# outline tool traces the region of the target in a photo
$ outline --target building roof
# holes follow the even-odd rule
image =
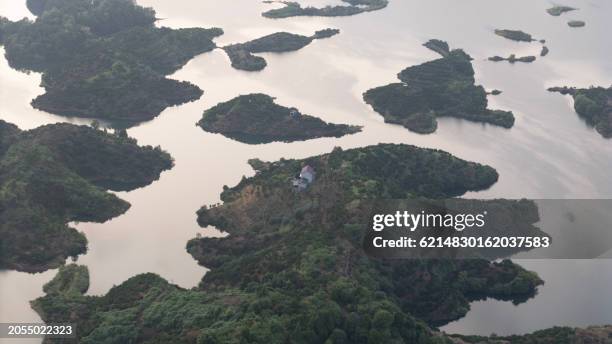
[[[314,168],[309,165],[307,165],[303,167],[301,171],[301,174],[309,173],[314,175],[316,173],[314,169]]]

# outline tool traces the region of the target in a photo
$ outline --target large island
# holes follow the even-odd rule
[[[289,142],[324,137],[338,137],[359,132],[362,128],[355,126],[327,123],[316,117],[303,114],[296,109],[282,106],[275,103],[273,98],[264,94],[250,94],[240,96],[226,102],[221,103],[205,111],[203,117],[197,124],[208,132],[218,133],[241,142],[254,144],[259,143],[267,143],[275,141]]]
[[[104,222],[125,212],[131,205],[105,190],[123,191],[145,186],[159,178],[161,172],[172,167],[173,163],[170,156],[158,148],[148,147],[139,147],[134,139],[127,137],[123,131],[111,134],[88,127],[65,124],[48,125],[24,132],[11,124],[0,120],[0,269],[12,269],[31,272],[43,271],[63,264],[67,257],[84,253],[88,244],[84,236],[66,223],[77,221]]]
[[[271,163],[251,161],[258,173],[233,187],[225,187],[221,196],[224,205],[202,208],[198,213],[198,222],[203,226],[213,225],[229,234],[226,238],[193,239],[186,248],[200,263],[211,269],[196,289],[182,289],[153,274],[138,275],[113,288],[105,296],[84,296],[82,289],[86,273],[82,268],[71,266],[63,270],[47,288],[47,295],[34,301],[33,306],[46,322],[75,322],[79,329],[77,335],[81,343],[111,342],[202,343],[394,343],[451,343],[451,339],[432,327],[464,315],[471,300],[488,296],[519,301],[533,295],[541,279],[509,261],[493,262],[482,260],[412,260],[408,261],[373,259],[364,254],[361,242],[366,214],[359,211],[363,202],[377,198],[445,197],[458,196],[469,190],[481,190],[494,184],[498,176],[493,168],[458,159],[445,152],[404,145],[383,144],[352,150],[336,149],[331,153],[302,160],[283,160]],[[292,180],[300,171],[313,177],[305,189],[295,189]],[[75,286],[71,288],[57,288],[58,285]]]
[[[397,75],[401,82],[368,90],[363,96],[364,100],[373,107],[375,111],[382,115],[387,123],[399,124],[414,132],[425,134],[434,132],[437,128],[437,117],[455,117],[477,122],[487,123],[507,128],[513,127],[514,117],[511,112],[498,110],[491,110],[487,108],[488,104],[486,90],[481,86],[475,85],[474,72],[471,62],[471,57],[460,49],[450,50],[447,43],[439,40],[431,40],[424,45],[440,54],[442,58],[407,68]]]
[[[32,105],[38,109],[60,115],[74,117],[99,118],[115,122],[116,126],[128,126],[141,121],[152,119],[168,107],[199,99],[203,92],[198,87],[190,83],[166,78],[196,55],[213,50],[216,46],[211,39],[221,34],[223,30],[198,28],[174,29],[155,26],[156,18],[153,9],[140,7],[130,0],[71,1],[32,0],[27,3],[37,18],[33,21],[26,19],[16,22],[0,20],[0,44],[4,45],[8,62],[15,69],[42,73],[42,85],[46,92],[32,101]]]

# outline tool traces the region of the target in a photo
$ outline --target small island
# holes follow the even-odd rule
[[[222,48],[231,60],[232,67],[246,71],[259,71],[264,69],[267,65],[266,61],[263,57],[252,55],[255,53],[260,53],[271,52],[278,53],[296,51],[308,45],[317,39],[322,39],[331,37],[339,33],[339,30],[330,28],[318,31],[313,36],[306,36],[284,32],[280,32],[272,34],[245,43],[233,44]]]
[[[512,64],[517,63],[515,62],[531,63],[535,61],[537,57],[533,56],[528,56],[518,57],[517,58],[515,54],[511,54],[510,56],[506,58],[498,56],[489,57],[488,60],[494,62],[507,61]]]
[[[250,144],[267,143],[277,141],[288,142],[305,140],[323,137],[339,137],[361,131],[361,127],[342,124],[327,123],[318,118],[303,114],[296,109],[282,106],[275,103],[273,98],[264,94],[250,94],[240,96],[226,102],[221,103],[205,111],[203,117],[197,124],[208,132],[218,133],[241,142]]]
[[[332,6],[327,6],[323,8],[310,7],[302,7],[298,2],[290,1],[263,1],[269,3],[280,3],[284,5],[284,7],[267,11],[262,14],[264,17],[271,18],[284,18],[300,16],[314,16],[329,17],[350,16],[366,12],[376,11],[385,8],[388,4],[388,0],[341,0],[348,5]]]
[[[361,235],[370,215],[362,209],[365,200],[383,197],[450,197],[489,187],[497,180],[497,173],[490,167],[459,159],[445,152],[405,145],[382,144],[351,150],[334,149],[331,153],[300,160],[282,160],[270,163],[252,162],[258,169],[253,177],[245,178],[234,187],[225,187],[221,197],[224,203],[220,206],[204,207],[198,212],[198,221],[202,226],[213,225],[229,234],[225,237],[192,239],[186,249],[202,264],[210,268],[198,287],[189,290],[180,288],[153,274],[138,275],[115,287],[104,296],[86,296],[85,270],[77,266],[66,267],[45,287],[46,295],[33,301],[33,307],[46,323],[76,322],[78,341],[94,343],[112,337],[116,343],[140,342],[255,343],[284,343],[300,338],[311,343],[427,343],[448,342],[449,337],[437,331],[432,324],[449,321],[466,314],[471,300],[487,296],[518,301],[535,292],[542,281],[534,274],[507,260],[496,262],[484,260],[372,260],[363,252]],[[307,190],[295,191],[290,181],[300,172],[305,177],[308,172],[312,180]]]
[[[550,91],[572,96],[574,100],[574,108],[577,114],[597,130],[597,132],[605,138],[612,138],[612,88],[594,87],[583,89],[579,89],[572,87],[553,87],[548,89]]]
[[[569,27],[576,28],[578,28],[586,26],[586,22],[579,20],[572,20],[567,23]]]
[[[519,42],[531,42],[535,40],[531,35],[522,31],[518,30],[497,29],[493,31],[497,35],[505,38],[511,40]]]
[[[557,5],[547,9],[547,13],[553,16],[559,16],[563,14],[564,13],[574,11],[578,9],[576,8],[571,7],[567,6]]]
[[[133,1],[120,0],[84,1],[61,1],[29,0],[28,7],[38,17],[33,21],[26,19],[15,22],[0,21],[0,42],[4,47],[9,65],[18,70],[42,73],[42,86],[46,92],[32,101],[32,106],[43,111],[70,117],[98,118],[110,121],[117,127],[126,127],[154,118],[166,108],[201,98],[203,91],[191,83],[167,78],[196,55],[213,50],[216,46],[212,40],[224,32],[220,29],[187,28],[175,29],[155,26],[157,19],[152,9],[139,6]]]
[[[363,96],[366,103],[370,104],[376,112],[382,115],[387,123],[399,124],[414,132],[425,134],[434,132],[437,128],[437,117],[454,117],[476,122],[488,123],[506,128],[512,127],[514,123],[514,117],[511,112],[498,110],[491,110],[487,108],[488,104],[484,87],[475,85],[474,72],[471,62],[471,57],[462,50],[458,49],[450,51],[444,41],[432,40],[425,44],[429,48],[441,54],[442,58],[407,68],[397,75],[401,83],[396,83],[368,90]]]
[[[87,243],[85,236],[67,224],[74,221],[104,222],[125,212],[131,205],[105,190],[126,191],[147,185],[159,178],[161,172],[174,166],[170,155],[158,148],[138,146],[135,140],[128,137],[123,130],[112,134],[88,127],[65,124],[48,125],[27,131],[21,131],[16,126],[0,120],[0,228],[0,269],[11,269],[30,272],[39,272],[62,265],[67,257],[80,255],[86,251]]]

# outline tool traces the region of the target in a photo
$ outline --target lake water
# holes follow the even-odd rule
[[[243,175],[253,174],[246,161],[255,157],[265,160],[306,157],[331,151],[334,146],[349,148],[381,143],[405,143],[446,150],[462,158],[492,165],[500,174],[500,181],[488,190],[466,196],[482,198],[611,198],[612,142],[604,139],[574,114],[570,98],[547,92],[546,87],[565,85],[583,86],[596,85],[609,86],[612,82],[612,47],[609,43],[612,7],[611,1],[564,1],[581,9],[561,17],[551,17],[544,11],[552,4],[548,1],[434,0],[430,1],[392,0],[388,9],[347,18],[293,18],[270,21],[259,14],[273,6],[254,0],[215,1],[211,0],[139,0],[139,4],[155,7],[163,25],[172,27],[219,26],[227,32],[215,41],[220,45],[244,41],[282,30],[307,35],[326,27],[340,28],[341,35],[318,41],[295,53],[265,54],[269,67],[257,74],[233,70],[225,54],[218,50],[198,56],[171,77],[195,83],[206,92],[200,100],[164,111],[157,119],[127,130],[143,144],[160,145],[176,159],[175,168],[162,174],[161,179],[148,187],[117,195],[133,204],[127,214],[103,224],[75,224],[89,239],[89,252],[77,260],[91,269],[91,295],[99,295],[137,273],[154,272],[183,287],[195,287],[206,271],[185,252],[185,242],[196,235],[221,235],[216,230],[198,228],[195,212],[200,206],[218,202],[223,185],[236,185]],[[474,57],[477,81],[489,89],[501,89],[503,94],[490,98],[491,107],[514,111],[517,121],[511,130],[453,119],[441,119],[436,134],[418,135],[398,126],[384,124],[381,117],[362,101],[361,94],[368,89],[395,81],[400,69],[438,57],[420,44],[431,38],[445,39],[454,48],[463,48]],[[521,305],[491,300],[473,303],[467,316],[442,328],[448,332],[468,334],[499,334],[524,333],[556,325],[581,326],[612,323],[612,261],[528,260],[519,263],[539,273],[546,282],[535,298]],[[205,109],[241,94],[263,92],[276,97],[278,102],[330,121],[364,126],[364,132],[338,139],[322,139],[286,144],[246,145],[203,131],[194,125]],[[26,74],[10,69],[4,59],[0,57],[0,117],[25,129],[60,121],[87,124],[87,120],[72,120],[31,109],[30,100],[43,92],[38,73]],[[41,319],[29,308],[28,301],[42,295],[42,285],[53,277],[55,270],[37,274],[0,271],[0,322],[35,322]],[[531,64],[492,63],[485,60],[489,55],[539,55],[540,44],[515,43],[493,35],[494,28],[521,29],[546,40],[551,53]],[[0,0],[0,14],[14,20],[29,15],[23,1]],[[587,27],[571,30],[565,23],[570,19],[584,19]],[[332,4],[338,1],[310,0],[311,4]]]

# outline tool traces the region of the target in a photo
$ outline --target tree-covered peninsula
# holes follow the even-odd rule
[[[387,123],[400,124],[412,131],[425,134],[434,132],[437,128],[437,118],[447,116],[465,119],[470,121],[487,123],[507,128],[513,127],[514,117],[512,112],[487,109],[488,103],[486,91],[482,86],[475,85],[474,72],[471,62],[472,58],[461,49],[450,50],[447,43],[439,40],[431,40],[424,45],[440,54],[442,58],[406,68],[397,75],[401,82],[368,90],[363,96],[365,101],[372,106],[375,111],[382,115]]]
[[[188,82],[173,80],[165,77],[182,67],[188,60],[199,54],[210,51],[216,47],[211,39],[223,33],[220,29],[189,28],[177,30],[163,27],[157,29],[155,13],[152,9],[139,6],[130,0],[29,0],[28,7],[38,17],[33,21],[26,19],[16,22],[0,21],[0,44],[4,45],[8,62],[15,69],[42,73],[42,85],[46,92],[32,101],[34,108],[64,116],[98,118],[114,121],[124,126],[153,118],[166,108],[198,99],[202,94],[202,90]]]
[[[298,109],[285,107],[275,103],[273,98],[264,94],[250,94],[237,97],[229,101],[221,103],[205,111],[202,118],[197,124],[207,132],[218,133],[241,142],[253,144],[266,143],[277,141],[288,142],[324,137],[339,137],[358,132],[362,129],[357,126],[327,123],[319,118],[300,113]]]
[[[584,89],[580,89],[572,87],[554,87],[547,89],[550,91],[572,96],[574,101],[574,108],[577,114],[582,118],[590,125],[594,127],[604,138],[612,138],[612,87],[607,88],[599,87],[592,87]]]
[[[124,131],[112,134],[88,127],[65,124],[48,125],[27,131],[22,131],[12,124],[0,120],[0,269],[15,269],[23,271],[43,271],[63,264],[67,257],[85,253],[87,244],[85,236],[66,224],[75,221],[104,222],[123,213],[129,208],[129,204],[104,190],[123,191],[144,186],[159,178],[161,172],[172,167],[172,160],[169,155],[158,148],[138,146],[135,140],[126,136]]]
[[[320,8],[310,6],[306,7],[302,7],[299,2],[291,1],[265,1],[269,3],[280,3],[284,5],[283,7],[267,11],[262,14],[264,17],[271,18],[283,18],[301,16],[318,16],[327,17],[350,16],[366,12],[376,11],[385,8],[388,4],[388,0],[341,0],[348,5],[327,6]]]
[[[259,71],[264,69],[267,65],[266,61],[263,57],[252,55],[258,53],[272,52],[277,53],[296,51],[308,45],[316,39],[322,39],[331,37],[339,33],[339,30],[330,28],[318,31],[313,36],[306,36],[284,32],[274,33],[248,42],[229,45],[223,48],[230,59],[232,67],[242,70],[249,71]]]
[[[481,190],[495,183],[498,176],[493,168],[458,159],[445,152],[404,145],[381,144],[377,146],[348,150],[335,149],[332,153],[301,160],[282,160],[272,163],[251,161],[258,173],[233,187],[225,187],[221,197],[225,204],[215,207],[204,207],[197,214],[201,226],[213,225],[229,234],[226,238],[193,239],[186,248],[199,262],[211,269],[196,289],[184,290],[153,274],[138,275],[111,289],[106,295],[93,297],[64,292],[55,288],[34,302],[34,307],[46,322],[77,322],[80,343],[96,343],[103,339],[109,343],[393,343],[452,343],[451,339],[433,328],[431,324],[442,323],[461,316],[469,309],[469,300],[490,296],[518,300],[533,294],[542,281],[535,275],[508,261],[494,262],[483,260],[391,260],[373,259],[366,255],[362,247],[363,222],[368,214],[360,212],[362,204],[369,199],[424,196],[432,198],[458,196],[469,190]],[[306,190],[295,191],[290,181],[307,163],[317,176]],[[61,273],[56,278],[64,281],[84,275]],[[61,282],[68,286],[84,284]]]

